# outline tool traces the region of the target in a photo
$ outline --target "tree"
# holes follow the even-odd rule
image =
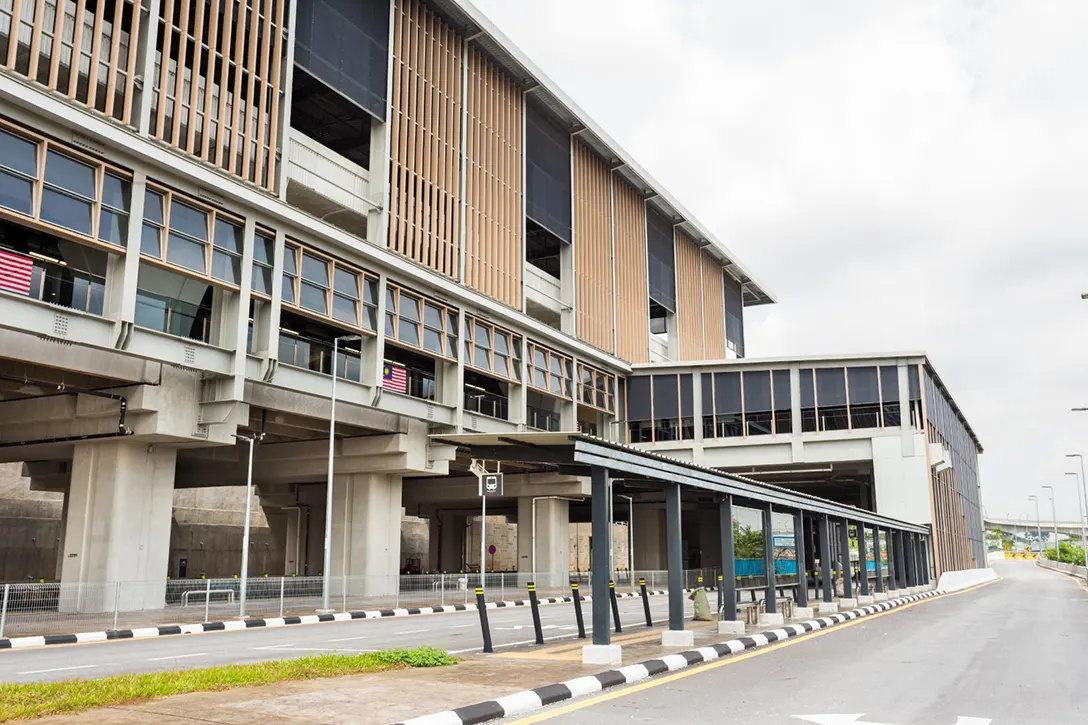
[[[762,530],[754,530],[749,526],[742,526],[735,521],[733,523],[734,535],[735,557],[739,559],[763,559],[764,537]]]

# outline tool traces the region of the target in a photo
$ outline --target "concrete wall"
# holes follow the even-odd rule
[[[30,480],[21,476],[21,464],[0,464],[0,581],[32,581],[53,579],[56,573],[58,545],[61,532],[60,522],[64,495],[56,493],[30,491]]]
[[[921,433],[873,437],[872,448],[876,510],[881,514],[924,525],[931,523],[931,514],[929,490],[930,479],[925,446],[925,437]]]

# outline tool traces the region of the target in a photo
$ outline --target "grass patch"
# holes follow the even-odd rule
[[[94,708],[136,703],[173,695],[271,684],[279,682],[334,677],[412,667],[434,667],[454,664],[460,660],[442,650],[427,647],[348,655],[326,654],[249,664],[106,677],[97,679],[74,679],[55,682],[16,684],[0,684],[0,722],[84,711]]]

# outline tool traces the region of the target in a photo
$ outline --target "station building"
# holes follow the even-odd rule
[[[427,568],[453,570],[472,566],[467,541],[478,502],[467,456],[442,435],[574,431],[734,471],[930,526],[937,570],[979,566],[983,557],[976,438],[924,353],[774,361],[745,357],[744,311],[777,299],[714,233],[699,222],[469,3],[459,0],[11,0],[0,4],[0,462],[16,464],[34,492],[63,493],[54,577],[63,582],[157,581],[194,574],[170,544],[178,492],[244,487],[248,446],[237,437],[259,436],[252,476],[276,555],[263,557],[287,574],[318,574],[322,565],[332,375],[337,375],[331,573],[394,577],[402,568],[402,514],[426,520]],[[518,522],[518,569],[564,570],[570,557],[569,523],[587,516],[589,481],[514,469],[493,513]],[[636,567],[654,566],[657,501],[616,502],[614,515],[634,528]],[[698,533],[699,501],[684,504],[688,563],[707,560]],[[162,606],[162,594],[149,587],[126,607]],[[527,554],[530,527],[538,544]]]

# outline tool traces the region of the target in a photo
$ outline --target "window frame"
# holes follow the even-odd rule
[[[268,293],[260,292],[254,288],[252,280],[256,278],[256,274],[257,268],[268,269],[270,277],[270,289],[274,291],[276,282],[275,274],[274,259],[276,243],[276,233],[261,226],[256,226],[252,243],[255,251],[257,247],[257,241],[260,237],[271,241],[272,260],[268,263],[257,260],[255,253],[252,260],[253,270],[251,276],[250,293],[255,296],[264,300],[271,301],[272,297],[271,291]]]
[[[614,416],[616,411],[616,393],[617,383],[615,375],[589,365],[579,362],[578,367],[578,374],[576,378],[577,402],[579,407],[587,407]],[[583,372],[588,372],[591,377],[594,403],[587,403],[584,399],[584,393]],[[596,404],[597,392],[604,392],[607,407],[602,407]],[[607,387],[611,381],[611,392]],[[597,387],[604,383],[604,388]],[[612,402],[608,408],[608,401]]]
[[[281,284],[289,277],[292,281],[293,302],[289,302],[281,297],[281,305],[289,308],[293,311],[331,325],[374,337],[377,335],[377,325],[383,324],[377,315],[379,297],[381,293],[379,276],[361,267],[348,263],[292,238],[286,238],[284,244],[284,260],[293,254],[295,275],[287,273],[286,262],[281,267],[281,274],[279,280],[274,279],[273,284]],[[326,314],[316,311],[301,305],[302,263],[304,253],[326,264],[328,285],[325,289]],[[357,306],[356,315],[357,322],[353,324],[333,316],[335,292],[335,275],[338,268],[355,275],[359,282],[359,297],[356,301]],[[367,307],[372,307],[375,311],[375,329],[370,329],[363,324]],[[375,299],[372,305],[366,302],[366,286],[369,281],[374,283]],[[260,297],[272,298],[259,293]],[[312,285],[317,286],[313,281],[307,281]]]
[[[531,340],[526,340],[525,347],[526,360],[529,370],[526,381],[529,386],[538,392],[546,394],[556,398],[572,401],[574,400],[574,374],[573,357],[558,352]],[[561,387],[566,389],[560,393],[552,391],[549,384],[542,387],[535,383],[535,370],[540,369],[535,366],[535,353],[539,349],[545,356],[547,367],[545,371],[546,379],[549,383],[553,374],[551,367],[552,360],[558,360],[561,369],[566,373],[563,379],[564,383]]]
[[[27,214],[7,207],[0,207],[0,216],[11,221],[37,228],[59,237],[115,254],[124,255],[132,241],[126,237],[126,246],[99,239],[105,177],[108,174],[129,184],[129,211],[123,212],[107,205],[107,209],[114,213],[121,213],[127,219],[131,217],[132,187],[133,176],[131,172],[78,150],[68,145],[24,128],[0,118],[0,131],[35,145],[35,173],[34,177],[6,166],[3,172],[31,183],[31,213]],[[90,235],[41,219],[42,200],[47,186],[59,193],[83,201],[91,201],[91,231]],[[92,167],[95,188],[93,201],[44,181],[48,156],[51,151],[78,163]]]
[[[386,343],[405,348],[436,359],[456,363],[461,336],[456,321],[459,316],[459,310],[445,303],[397,284],[387,281],[385,291],[386,298],[392,295],[393,309],[386,308],[384,319],[377,322],[384,326],[391,317],[393,324],[392,332],[387,331],[385,337]],[[400,339],[401,324],[402,294],[419,301],[419,320],[415,322],[418,344],[413,344]],[[425,329],[435,329],[426,324],[426,307],[428,305],[438,308],[443,327],[441,334],[443,352],[439,353],[425,346]],[[450,337],[454,340],[452,347],[453,355],[448,354]]]
[[[463,341],[466,367],[472,368],[475,372],[517,384],[521,384],[524,346],[524,336],[498,326],[482,318],[466,313],[465,317]],[[476,325],[489,329],[491,343],[487,346],[489,370],[475,365]],[[496,345],[495,344],[496,334],[506,335],[509,340],[510,350],[506,356],[510,359],[511,374],[503,375],[495,370]]]

